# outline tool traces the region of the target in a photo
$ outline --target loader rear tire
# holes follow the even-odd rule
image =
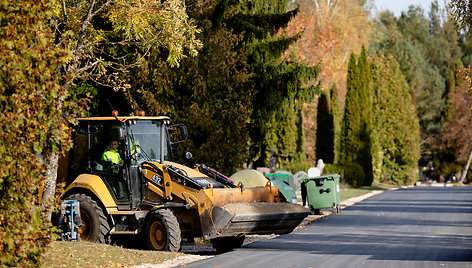
[[[234,248],[238,248],[242,246],[245,239],[245,236],[239,236],[237,237],[222,237],[211,239],[210,242],[215,249],[220,252],[227,252],[233,250]]]
[[[180,226],[174,214],[171,210],[167,209],[160,209],[150,214],[146,222],[146,233],[145,233],[147,245],[148,245],[149,249],[159,251],[168,251],[175,252],[180,251],[181,247],[181,240],[182,242]]]
[[[106,244],[110,243],[110,225],[104,212],[97,202],[90,197],[84,194],[75,194],[67,197],[65,200],[75,200],[79,201],[80,212],[80,216],[82,223],[82,225],[78,232],[81,240],[95,242],[106,243]]]

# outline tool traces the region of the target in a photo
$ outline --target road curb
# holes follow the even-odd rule
[[[366,194],[348,199],[341,202],[340,204],[342,208],[345,208],[355,204],[368,198],[384,192],[386,190],[375,190]]]
[[[340,203],[342,209],[353,205],[366,199],[376,195],[384,192],[386,190],[375,190],[370,192],[363,195],[347,199],[341,202]],[[323,210],[321,215],[309,215],[301,222],[299,226],[294,229],[294,231],[301,229],[312,223],[332,214],[333,213],[329,210]],[[393,188],[391,189],[387,189],[390,190],[395,190],[399,188]]]

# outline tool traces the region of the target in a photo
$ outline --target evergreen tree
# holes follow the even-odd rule
[[[425,17],[420,7],[410,7],[409,11],[397,19],[388,13],[383,13],[378,19],[376,25],[377,29],[376,36],[370,44],[373,51],[381,52],[385,55],[394,57],[408,83],[416,108],[422,134],[421,151],[423,165],[434,160],[435,155],[442,155],[436,153],[440,144],[439,135],[443,130],[442,120],[446,107],[446,96],[453,82],[450,74],[455,65],[462,65],[461,61],[468,61],[467,46],[461,46],[462,39],[455,31],[453,20],[450,16],[440,12],[436,0],[431,5],[429,16]]]
[[[365,177],[359,178],[352,182],[355,185],[370,185],[372,181],[371,135],[372,96],[370,66],[368,62],[365,48],[363,47],[357,63],[354,54],[351,55],[348,67],[347,84],[347,91],[343,121],[341,149],[341,161],[344,165],[357,164],[361,166]]]
[[[316,145],[316,155],[318,159],[322,159],[326,163],[333,163],[334,157],[334,127],[333,116],[330,110],[329,96],[329,92],[323,91],[318,100],[317,111],[317,127],[316,138],[317,136]]]
[[[419,157],[419,124],[409,87],[401,72],[399,65],[392,57],[385,57],[381,54],[373,58],[372,74],[373,80],[374,95],[373,138],[373,146],[372,153],[373,159],[374,181],[405,185],[409,185],[418,179],[416,173]]]
[[[365,47],[363,45],[358,61],[358,65],[357,67],[359,71],[358,86],[359,94],[361,123],[360,142],[361,140],[358,162],[363,168],[365,176],[364,181],[359,181],[359,185],[371,185],[373,181],[372,172],[371,142],[372,124],[372,106],[373,102],[371,70]]]
[[[141,109],[153,115],[169,115],[173,122],[185,123],[189,129],[189,140],[185,149],[193,152],[194,157],[193,161],[211,166],[229,174],[235,171],[248,159],[248,130],[247,123],[252,110],[253,86],[248,82],[247,59],[246,46],[239,45],[242,37],[231,32],[223,18],[228,10],[235,8],[236,3],[230,4],[224,1],[215,1],[205,2],[196,0],[188,3],[187,13],[199,26],[202,32],[198,37],[203,42],[203,48],[197,57],[183,59],[179,68],[170,68],[160,53],[155,53],[145,66],[135,69],[132,87],[125,93],[126,98],[131,105],[134,113]]]
[[[394,57],[400,65],[402,72],[410,86],[414,91],[415,99],[422,132],[426,134],[438,134],[441,130],[441,114],[445,106],[445,102],[443,98],[446,83],[445,77],[441,76],[440,67],[430,63],[428,51],[432,51],[433,44],[433,40],[430,34],[430,24],[427,18],[423,14],[421,8],[412,6],[407,13],[403,13],[401,17],[397,19],[390,13],[384,13],[379,17],[378,31],[381,36],[379,40],[373,42],[372,47],[376,52],[380,52]],[[434,50],[444,50],[441,47]]]
[[[254,79],[251,81],[256,89],[255,98],[253,102],[254,111],[251,117],[251,135],[252,147],[251,153],[256,166],[266,166],[271,153],[271,149],[275,148],[279,163],[287,165],[295,164],[293,160],[304,162],[303,139],[303,130],[301,127],[301,117],[300,113],[302,104],[311,100],[318,91],[318,86],[305,87],[304,84],[310,78],[316,77],[317,68],[308,68],[302,64],[285,61],[280,63],[276,59],[262,60],[254,64],[262,69],[254,68]],[[291,168],[286,165],[287,169]]]
[[[282,160],[287,161],[303,154],[303,132],[300,125],[300,106],[306,100],[314,97],[316,86],[306,87],[304,83],[317,75],[317,67],[307,68],[304,64],[282,59],[283,53],[297,37],[291,38],[277,34],[294,15],[296,11],[285,12],[286,0],[269,4],[265,1],[229,2],[217,0],[208,2],[197,0],[188,5],[188,14],[202,30],[200,38],[205,46],[196,58],[189,58],[182,60],[179,70],[166,67],[160,54],[156,53],[152,62],[133,72],[133,86],[125,93],[134,110],[144,108],[154,114],[168,114],[176,121],[185,123],[189,126],[190,138],[189,149],[194,151],[195,161],[210,165],[226,173],[231,173],[242,167],[244,163],[259,160],[257,165],[267,165],[271,150],[275,150]]]
[[[341,141],[341,150],[340,161],[345,164],[353,162],[355,159],[355,154],[349,152],[358,152],[358,145],[360,142],[357,135],[351,135],[359,132],[358,125],[359,125],[358,121],[359,117],[357,115],[359,109],[357,100],[358,98],[356,89],[357,69],[356,59],[354,53],[351,53],[348,66],[347,73],[347,89],[343,119]]]
[[[312,67],[283,58],[283,54],[300,36],[288,37],[278,32],[286,28],[289,21],[294,17],[298,10],[286,11],[290,1],[285,0],[276,2],[258,1],[250,1],[242,3],[239,7],[239,13],[228,19],[228,24],[232,27],[234,32],[243,34],[245,43],[249,47],[248,64],[250,75],[250,82],[255,90],[252,105],[254,109],[251,118],[250,126],[251,148],[251,158],[256,166],[267,166],[271,152],[274,148],[280,164],[288,168],[297,161],[303,161],[304,156],[303,147],[303,131],[300,113],[302,104],[312,100],[319,89],[317,84],[306,86],[307,81],[316,81],[318,73],[318,66]]]
[[[341,126],[341,122],[342,118],[340,113],[338,92],[336,83],[334,83],[331,88],[330,93],[330,100],[331,106],[330,113],[332,117],[333,121],[333,137],[334,135],[333,142],[333,154],[334,158],[333,161],[334,165],[339,163],[340,151],[340,146]]]

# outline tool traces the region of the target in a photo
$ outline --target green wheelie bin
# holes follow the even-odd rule
[[[320,213],[320,209],[326,209],[330,208],[334,209],[334,212],[337,213],[341,211],[340,200],[340,194],[339,185],[340,175],[336,174],[330,174],[311,178],[306,176],[301,179],[301,192],[303,204],[304,207],[308,202],[308,206],[313,213],[318,214]]]
[[[265,174],[266,177],[271,181],[274,186],[278,187],[282,194],[286,199],[289,202],[293,203],[297,203],[297,197],[295,192],[289,183],[289,174]]]
[[[275,174],[265,174],[265,176],[269,178],[271,180],[278,179],[276,180],[281,180],[287,183],[288,184],[290,183],[289,178],[289,174],[286,174],[279,173]]]

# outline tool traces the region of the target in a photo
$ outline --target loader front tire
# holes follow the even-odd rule
[[[75,200],[79,201],[80,212],[80,216],[82,225],[78,232],[81,240],[95,242],[106,243],[110,243],[110,225],[104,212],[97,202],[90,197],[84,194],[75,194],[67,197],[65,200]]]
[[[227,252],[233,250],[234,248],[238,248],[242,246],[245,239],[245,236],[239,236],[237,237],[222,237],[211,239],[210,242],[215,249],[220,252]]]
[[[181,249],[181,233],[180,226],[174,214],[171,210],[167,209],[160,209],[150,214],[146,222],[146,233],[145,233],[147,245],[148,245],[149,249],[159,251],[167,251],[176,252]]]

